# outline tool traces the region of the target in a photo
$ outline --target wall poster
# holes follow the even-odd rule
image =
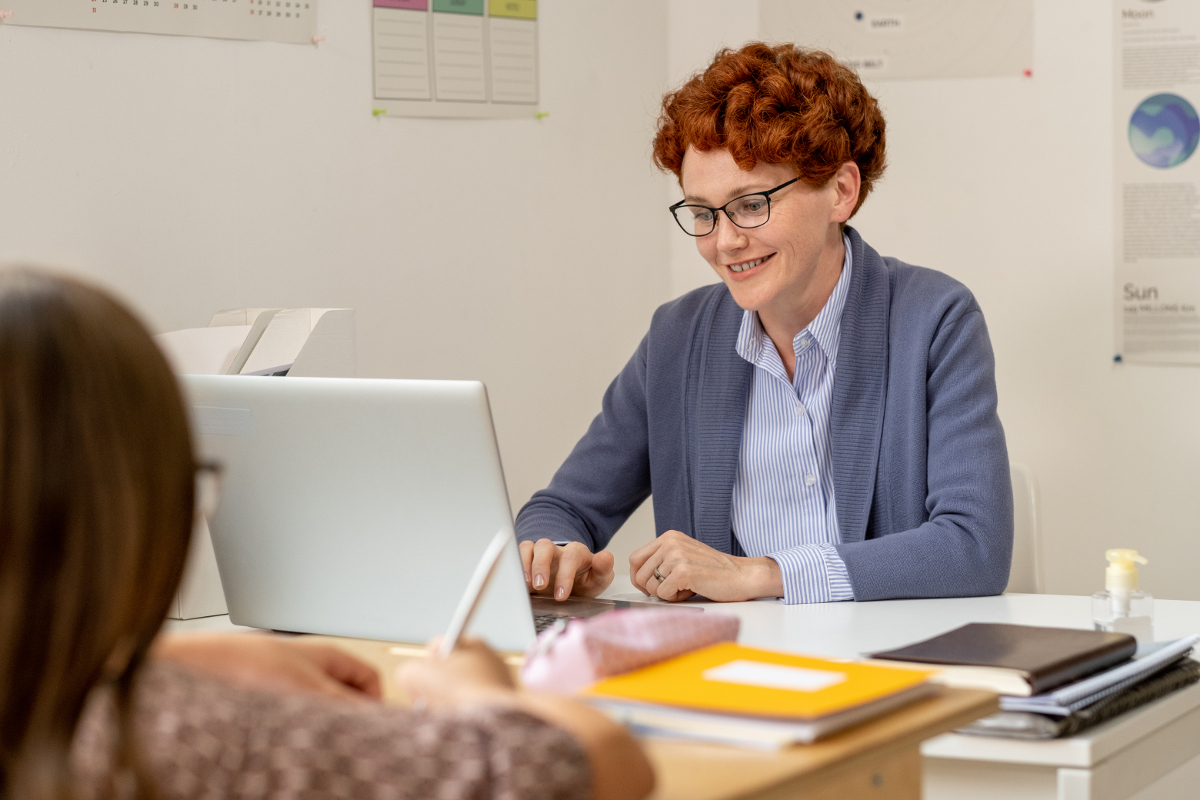
[[[3,24],[105,31],[143,33],[310,44],[314,42],[318,0],[189,0],[183,3],[172,0],[2,0],[0,7],[13,13]]]
[[[537,0],[373,0],[374,113],[421,117],[534,118],[538,106],[538,41]]]
[[[1200,158],[1196,154],[1200,133],[1200,3],[1195,0],[1114,0],[1114,247],[1116,361],[1167,364],[1200,364]]]
[[[788,41],[833,52],[867,80],[909,80],[955,78],[1018,77],[1031,73],[1033,52],[1034,0],[855,0],[759,0],[760,32],[765,41],[782,42]]]

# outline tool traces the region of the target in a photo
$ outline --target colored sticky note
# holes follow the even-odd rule
[[[813,692],[821,690],[845,681],[847,676],[842,671],[818,670],[801,667],[765,663],[743,659],[738,659],[701,672],[704,680],[798,691]]]
[[[432,10],[435,12],[465,14],[482,16],[484,13],[484,0],[432,0]]]
[[[493,17],[503,17],[523,19],[537,19],[537,0],[489,0],[489,15]]]
[[[428,11],[428,0],[374,0],[374,7],[381,8],[388,8],[412,10],[423,11]]]

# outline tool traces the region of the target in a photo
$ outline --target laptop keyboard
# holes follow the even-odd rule
[[[563,601],[557,601],[551,598],[534,595],[531,600],[535,630],[539,634],[560,620],[585,619],[613,610],[635,608],[663,608],[662,604],[657,601],[651,602],[620,600],[605,600],[570,597]],[[698,612],[702,611],[700,607],[676,606]]]
[[[570,618],[566,615],[545,613],[543,614],[533,614],[535,628],[535,632],[539,634],[546,629],[554,625],[559,619]]]

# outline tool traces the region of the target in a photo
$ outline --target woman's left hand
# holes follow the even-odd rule
[[[377,702],[382,694],[379,674],[374,667],[333,645],[300,637],[289,637],[264,633],[180,633],[176,634],[160,634],[151,650],[151,656],[173,662],[242,688],[291,693],[313,694],[341,700]]]
[[[737,557],[722,553],[678,531],[672,530],[660,536],[653,542],[630,554],[630,577],[635,586],[648,595],[676,603],[698,594],[715,601],[741,601],[764,597],[779,597],[783,595],[782,575],[777,563],[769,557]]]

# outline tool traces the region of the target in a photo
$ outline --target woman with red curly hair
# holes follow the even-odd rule
[[[518,516],[517,527],[529,588],[558,597],[599,594],[613,578],[613,556],[601,549],[652,491],[658,538],[630,556],[631,579],[644,593],[674,602],[696,594],[724,602],[776,596],[788,603],[998,594],[1007,585],[1013,537],[1012,496],[1005,439],[997,413],[994,359],[981,309],[965,286],[941,273],[882,257],[848,224],[885,167],[885,123],[876,101],[851,70],[820,51],[752,43],[736,51],[722,50],[708,68],[665,97],[653,148],[656,165],[677,175],[684,197],[670,212],[722,280],[659,307],[637,352],[607,390],[601,412],[546,489],[535,494]]]

